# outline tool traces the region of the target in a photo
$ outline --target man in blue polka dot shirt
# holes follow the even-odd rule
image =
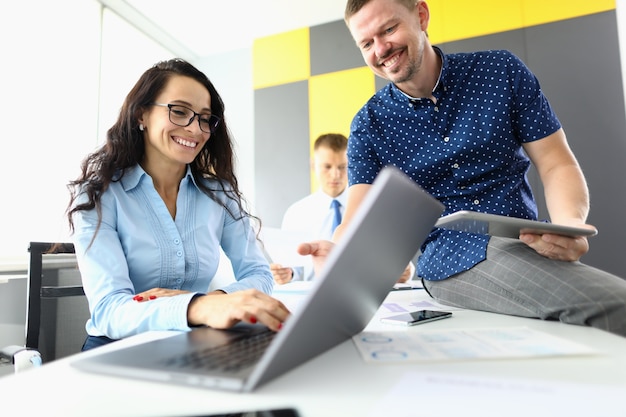
[[[551,222],[584,228],[589,208],[589,194],[583,174],[567,142],[566,135],[534,76],[519,58],[507,51],[446,54],[430,44],[427,33],[430,15],[427,3],[422,0],[348,0],[345,19],[350,31],[367,64],[375,74],[391,81],[363,106],[352,121],[348,148],[350,188],[344,221],[335,234],[335,240],[348,223],[383,166],[396,165],[447,207],[444,214],[468,210],[532,219],[537,219],[537,207],[526,176],[531,162],[535,165],[544,187]],[[626,336],[626,280],[578,262],[589,249],[587,238],[550,235],[521,234],[518,240],[449,230],[434,229],[423,245],[417,271],[429,293],[442,303],[472,309],[592,326]],[[301,254],[311,253],[318,265],[332,246],[331,242],[314,242],[300,246]]]

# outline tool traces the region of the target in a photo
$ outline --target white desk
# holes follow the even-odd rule
[[[204,416],[215,413],[286,407],[295,407],[302,417],[354,416],[488,416],[578,416],[611,417],[626,416],[626,407],[617,392],[626,393],[626,338],[589,328],[469,311],[455,311],[452,318],[398,331],[415,331],[467,327],[511,327],[526,326],[587,345],[603,352],[601,355],[531,359],[466,361],[395,365],[365,364],[351,339],[261,387],[252,394],[232,393],[84,373],[69,366],[74,357],[66,358],[23,373],[0,378],[1,414],[8,410],[29,415],[64,416]],[[429,298],[422,289],[391,292],[387,300],[423,300]],[[131,338],[103,348],[110,349],[150,338],[164,336],[162,332]],[[367,328],[389,330],[375,317]],[[91,350],[80,355],[97,354]],[[392,402],[387,395],[395,395]]]

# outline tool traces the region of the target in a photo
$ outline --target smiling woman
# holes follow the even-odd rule
[[[91,317],[87,322],[88,337],[83,350],[151,330],[189,330],[190,326],[205,325],[217,328],[228,328],[241,321],[264,324],[274,331],[280,329],[289,312],[282,303],[268,295],[272,289],[272,274],[258,243],[252,220],[258,220],[247,212],[234,170],[233,142],[224,117],[224,104],[212,82],[198,69],[186,61],[177,58],[159,62],[144,72],[125,98],[116,121],[107,132],[106,142],[83,160],[79,177],[70,183],[71,196],[68,208],[68,219],[85,292],[90,306]],[[222,249],[232,263],[235,281],[208,292],[217,271]]]

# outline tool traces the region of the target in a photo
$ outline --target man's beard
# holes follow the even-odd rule
[[[421,41],[418,47],[417,55],[415,59],[411,59],[408,48],[405,49],[408,59],[408,63],[406,67],[401,68],[395,73],[388,73],[387,76],[390,81],[397,85],[406,82],[411,81],[419,71],[421,69],[423,60],[424,43]]]

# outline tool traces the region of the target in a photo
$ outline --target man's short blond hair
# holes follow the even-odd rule
[[[321,147],[325,147],[337,152],[345,151],[347,149],[347,145],[348,139],[343,134],[337,133],[327,133],[319,136],[316,140],[314,144],[314,151]]]
[[[346,22],[364,6],[372,0],[348,0],[346,4],[344,15],[344,19]],[[415,7],[419,0],[394,0],[397,2],[404,5],[407,9],[411,10]]]

